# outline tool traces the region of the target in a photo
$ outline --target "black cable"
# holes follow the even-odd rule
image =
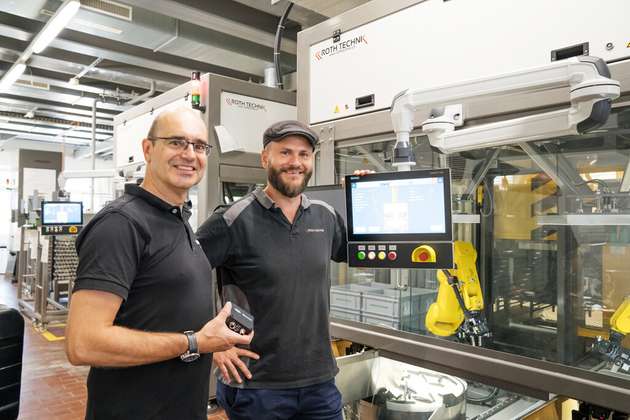
[[[283,87],[282,77],[280,67],[280,49],[282,37],[282,34],[285,28],[285,24],[288,16],[293,6],[293,2],[289,2],[282,15],[279,22],[277,27],[274,45],[274,65],[275,69],[277,86],[282,89]]]

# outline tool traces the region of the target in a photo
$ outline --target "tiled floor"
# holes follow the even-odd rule
[[[19,420],[78,420],[84,418],[86,395],[85,379],[89,368],[72,366],[67,360],[63,348],[63,341],[48,341],[33,328],[29,320],[25,318],[24,357],[23,355],[22,383]],[[12,307],[17,307],[16,290],[9,280],[0,275],[0,303]],[[227,420],[225,414],[221,411],[208,415],[208,420]]]

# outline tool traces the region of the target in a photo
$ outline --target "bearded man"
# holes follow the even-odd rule
[[[263,136],[262,166],[267,170],[267,185],[254,191],[235,203],[221,207],[199,228],[197,235],[212,267],[217,269],[219,291],[224,302],[232,301],[254,315],[256,332],[249,349],[235,347],[226,351],[213,353],[213,360],[218,369],[217,400],[232,420],[247,419],[342,419],[341,396],[333,381],[338,370],[329,343],[329,267],[331,259],[338,262],[346,261],[346,230],[342,217],[326,202],[309,199],[303,192],[312,174],[315,148],[319,137],[304,124],[292,120],[278,122],[267,129]]]

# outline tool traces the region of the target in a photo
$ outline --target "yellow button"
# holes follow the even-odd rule
[[[386,257],[386,253],[383,251],[382,251],[378,253],[378,259],[380,260],[384,260]]]

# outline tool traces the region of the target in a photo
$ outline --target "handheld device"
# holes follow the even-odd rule
[[[246,311],[233,303],[230,316],[226,320],[226,324],[230,330],[242,335],[247,335],[253,330],[254,326],[254,317]]]

